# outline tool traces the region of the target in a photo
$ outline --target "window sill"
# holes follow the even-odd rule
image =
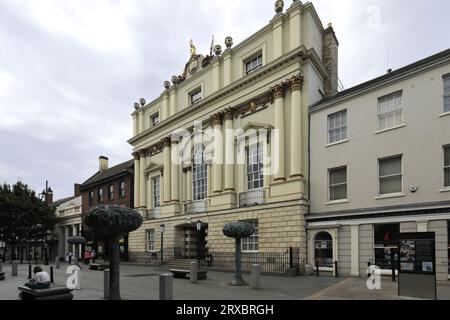
[[[343,140],[332,143],[325,145],[325,148],[327,148],[342,144],[346,143],[350,141],[350,139],[347,139]]]
[[[382,200],[386,199],[397,198],[406,197],[406,194],[404,193],[392,193],[394,194],[389,194],[377,196],[375,199],[376,200]]]
[[[347,199],[342,199],[344,200],[339,200],[327,202],[326,205],[331,205],[344,204],[349,203],[349,200]]]
[[[450,192],[450,187],[445,187],[447,188],[440,189],[439,192],[442,193]]]
[[[375,134],[376,135],[380,134],[394,130],[399,129],[405,127],[406,127],[406,123],[405,123],[401,125],[400,125],[390,128],[376,131]]]
[[[242,251],[244,250],[240,251],[244,254],[258,254],[259,253],[258,249],[257,251]]]
[[[450,116],[450,110],[449,112],[445,112],[441,114],[439,114],[439,116],[440,118],[448,116]]]

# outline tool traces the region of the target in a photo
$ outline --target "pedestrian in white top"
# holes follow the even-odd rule
[[[37,266],[36,266],[33,271],[34,275],[33,279],[26,283],[25,286],[31,289],[35,289],[39,290],[46,289],[50,288],[51,281],[50,276],[47,272],[43,271],[41,267]]]

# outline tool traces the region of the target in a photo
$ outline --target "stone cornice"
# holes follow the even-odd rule
[[[224,88],[214,93],[208,97],[202,100],[194,107],[187,108],[179,112],[173,116],[163,121],[157,126],[153,128],[150,128],[127,141],[132,145],[148,136],[157,132],[165,130],[167,126],[195,113],[199,112],[207,106],[231,94],[237,90],[247,87],[256,81],[260,80],[270,75],[271,72],[285,65],[298,59],[311,60],[320,74],[326,78],[326,74],[321,61],[318,57],[314,49],[308,50],[302,45],[272,62],[264,66],[257,71],[236,81]]]

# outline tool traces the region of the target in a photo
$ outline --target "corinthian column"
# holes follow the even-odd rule
[[[171,171],[171,200],[177,202],[180,200],[179,193],[179,165],[173,161],[172,160]],[[177,159],[172,159],[174,160],[178,160],[179,142],[180,141],[176,139],[172,139],[172,153],[176,155]]]
[[[140,208],[146,208],[146,180],[145,176],[146,162],[146,152],[145,150],[141,150],[139,151],[140,155],[140,169],[139,173],[140,177],[140,204]]]
[[[215,153],[213,165],[213,193],[221,193],[223,190],[223,140],[222,125],[223,113],[218,113],[214,115],[213,114],[212,118],[214,133],[214,153]]]
[[[303,77],[300,75],[293,77],[290,82],[291,92],[291,129],[290,136],[291,134],[290,157],[291,167],[290,174],[290,178],[294,178],[303,176],[302,163],[303,158],[302,127],[302,110],[301,93],[303,82]]]
[[[140,187],[140,156],[138,152],[134,152],[136,153],[133,153],[134,161],[134,207],[135,209],[139,208],[140,202],[140,191],[139,193]]]
[[[274,167],[275,171],[274,180],[276,181],[285,180],[286,176],[285,163],[285,132],[284,109],[284,101],[285,91],[283,85],[278,85],[272,88],[272,92],[274,97],[275,119],[275,128],[278,132],[276,141],[273,142],[277,144],[274,148],[278,150],[278,154],[272,154],[272,162],[274,157],[278,157],[278,161],[274,161],[278,163],[278,170]]]
[[[225,191],[235,191],[234,170],[234,161],[235,155],[234,144],[233,123],[233,119],[234,113],[232,108],[228,108],[225,112],[224,120],[225,122],[225,182]]]
[[[164,190],[163,195],[164,203],[166,203],[170,202],[171,198],[171,139],[172,138],[168,137],[163,139],[164,149],[164,174],[163,178]]]

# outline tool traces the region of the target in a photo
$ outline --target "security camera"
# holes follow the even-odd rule
[[[418,191],[418,187],[410,187],[410,192],[412,193],[416,193]]]

